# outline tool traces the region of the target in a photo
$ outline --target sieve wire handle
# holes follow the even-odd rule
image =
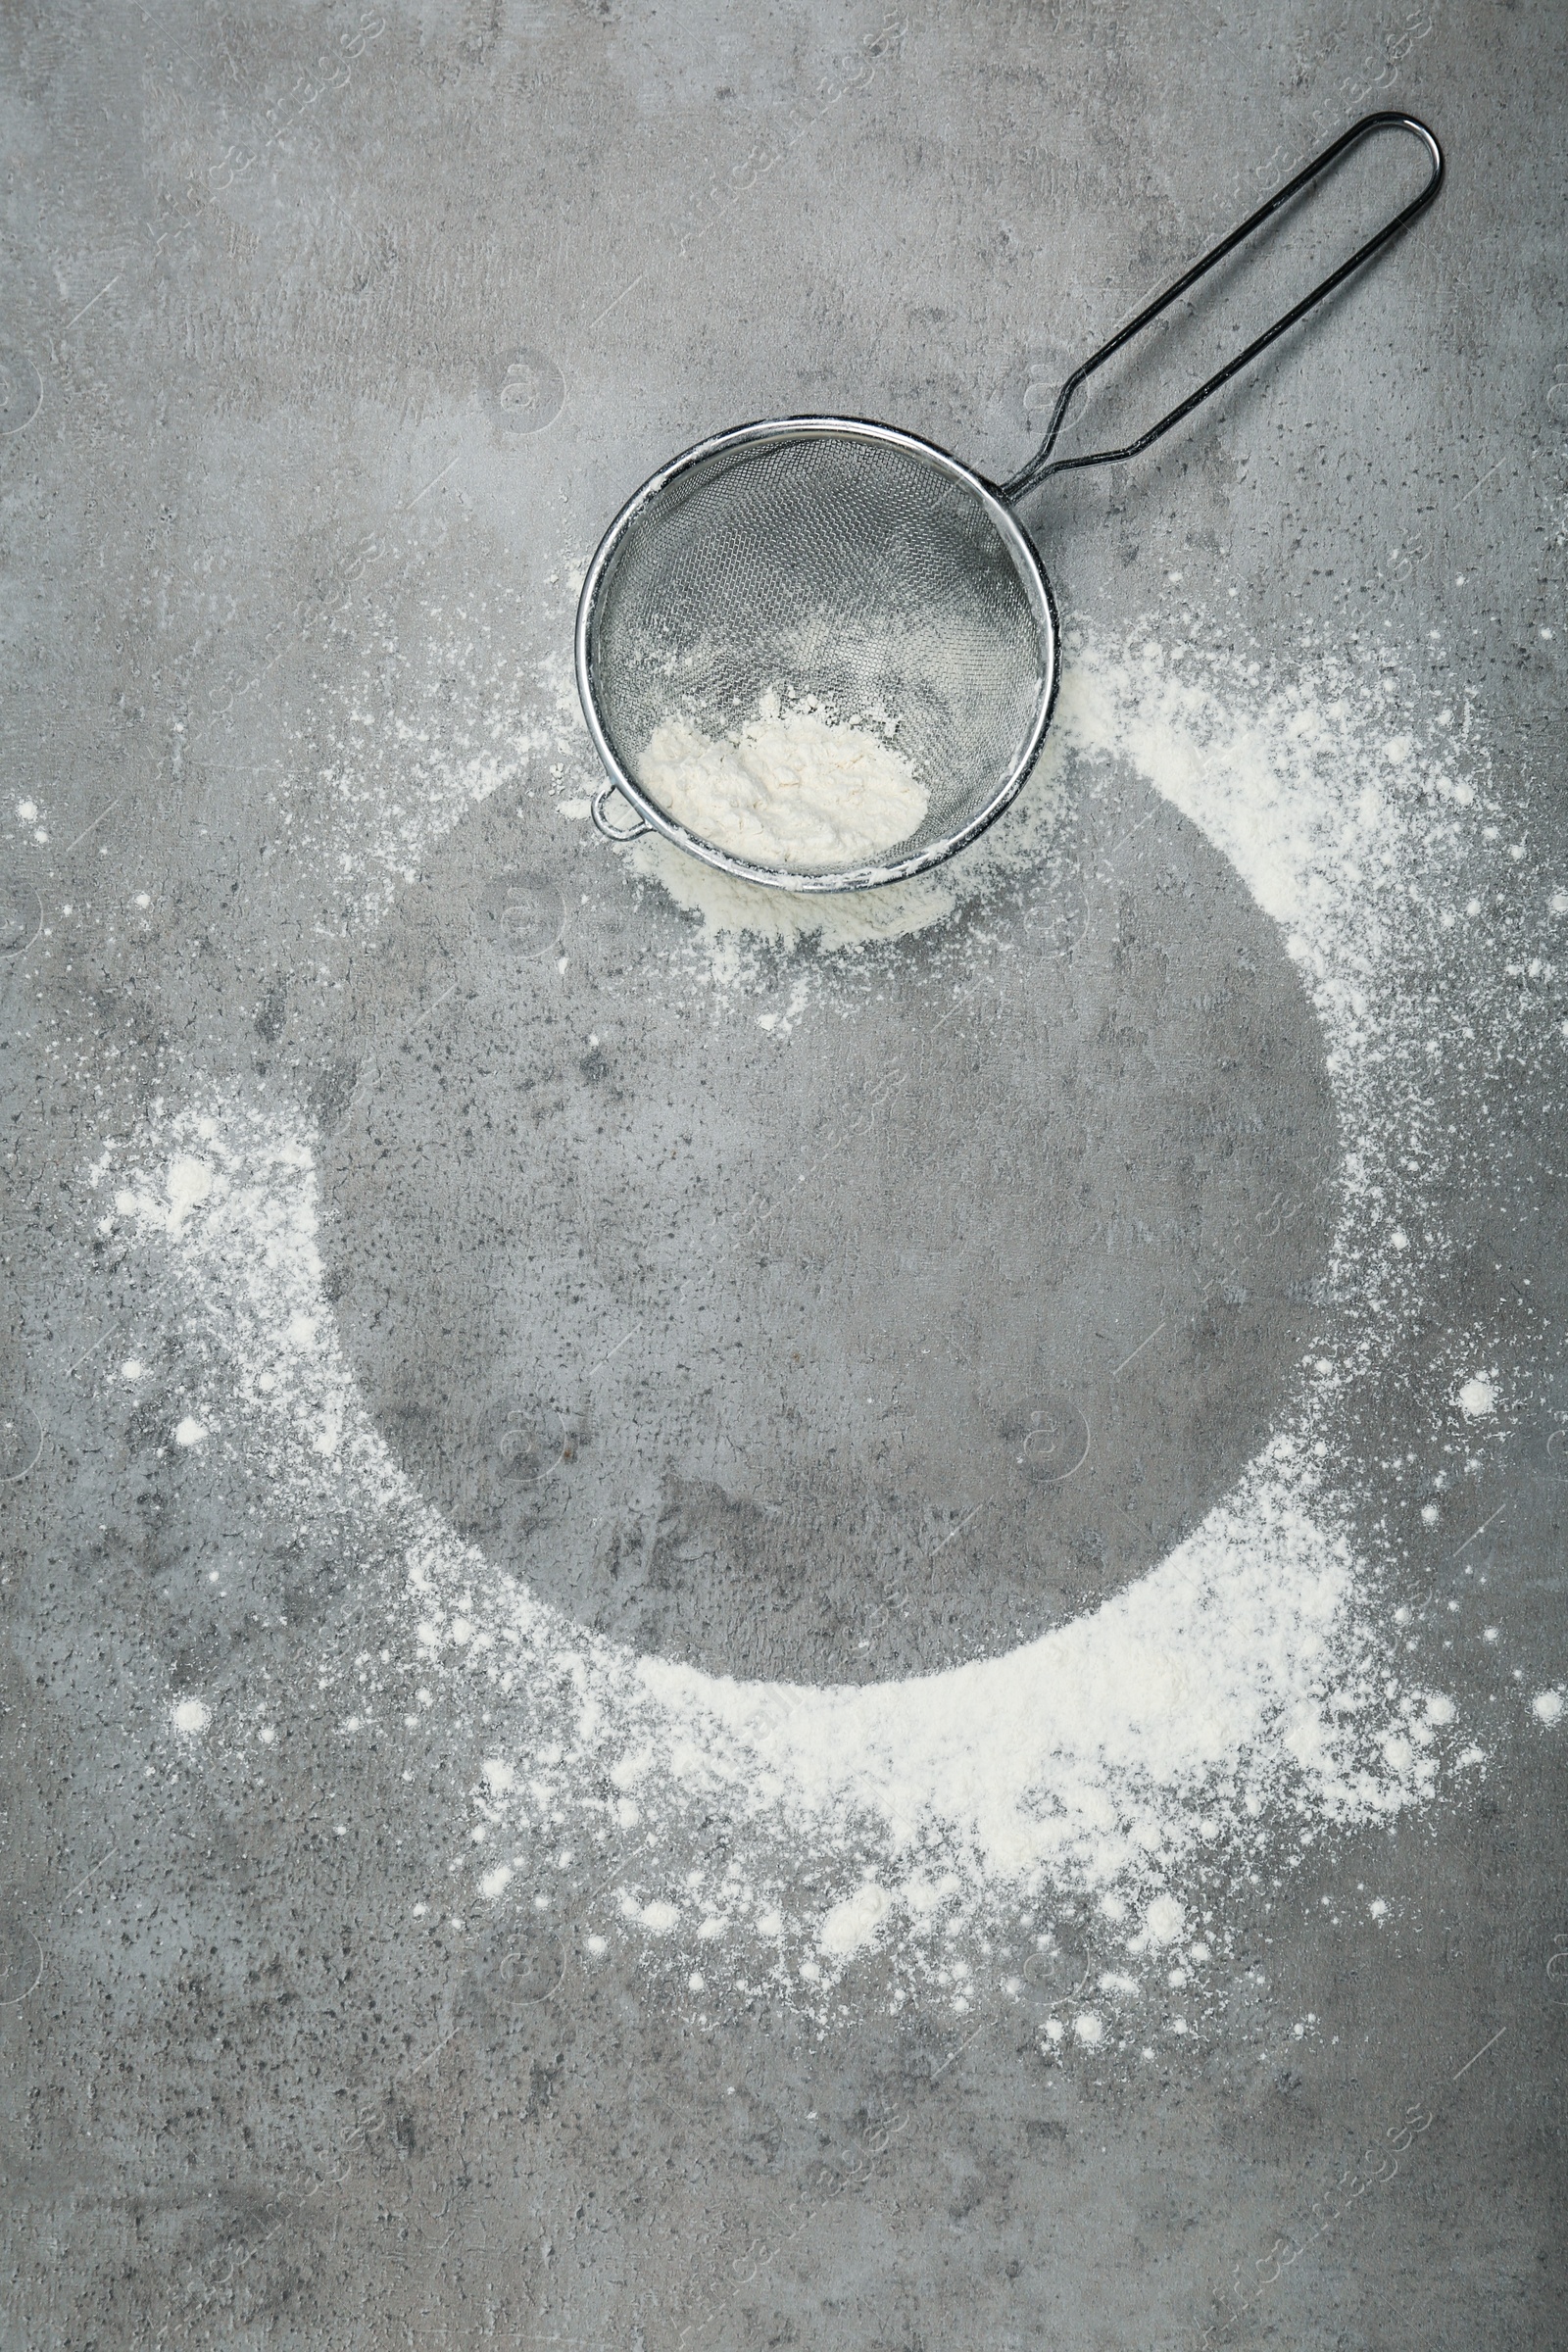
[[[646,819],[639,817],[633,825],[626,828],[618,827],[611,821],[608,811],[609,801],[617,793],[618,787],[613,781],[602,785],[591,800],[591,813],[594,824],[604,837],[613,843],[625,843],[636,839],[651,829]]]
[[[1350,126],[1249,218],[1144,309],[1067,379],[1058,393],[1046,438],[1028,465],[999,488],[999,495],[1010,505],[1054,473],[1130,459],[1143,452],[1223,386],[1385,246],[1436,197],[1446,172],[1443,151],[1433,131],[1420,120],[1394,111],[1371,114]],[[1072,398],[1082,384],[1261,225],[1360,141],[1388,130],[1406,132],[1421,141],[1430,155],[1431,172],[1421,191],[1343,264],[1225,366],[1140,437],[1124,447],[1053,460],[1051,456]]]

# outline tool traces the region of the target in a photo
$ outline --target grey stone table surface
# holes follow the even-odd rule
[[[715,980],[693,916],[570,818],[595,777],[568,690],[572,581],[615,507],[660,460],[729,421],[805,411],[888,416],[1000,476],[1020,462],[1073,361],[1356,114],[1397,105],[1432,121],[1451,162],[1439,206],[1310,328],[1140,465],[1068,478],[1030,511],[1066,616],[1111,643],[1157,612],[1287,663],[1300,645],[1448,665],[1532,876],[1568,881],[1561,791],[1568,473],[1568,17],[1547,2],[895,1],[389,0],[10,7],[0,27],[7,296],[0,336],[5,773],[0,812],[4,1230],[1,1268],[0,2340],[7,2345],[684,2346],[1554,2346],[1568,2337],[1562,2219],[1568,1926],[1560,1738],[1519,1739],[1458,1798],[1398,1825],[1348,1824],[1239,1903],[1230,1964],[1255,2024],[1062,2058],[1022,2013],[894,2002],[852,1969],[838,2005],[689,1995],[581,1901],[440,1904],[480,1734],[437,1697],[414,1772],[316,1695],[321,1657],[353,1654],[372,1562],[350,1529],[186,1435],[204,1341],[187,1297],[121,1256],[88,1175],[111,1142],[217,1100],[283,1105],[316,1140],[324,1299],[388,1457],[448,1527],[608,1642],[722,1676],[858,1687],[998,1655],[1124,1592],[1235,1486],[1296,1377],[1332,1249],[1336,1118],[1315,1015],[1275,929],[1199,830],[1120,774],[1078,816],[1100,845],[927,935],[866,952],[839,998],[808,942],[761,956],[772,1028],[821,986],[784,1059],[692,1010]],[[1543,1063],[1505,1055],[1446,1110],[1487,1176],[1448,1185],[1446,1317],[1533,1366],[1527,1404],[1477,1452],[1470,1550],[1524,1692],[1564,1682],[1561,1096]],[[1287,239],[1095,404],[1092,430],[1178,384],[1305,264]],[[871,1104],[822,1216],[786,1205],[760,1253],[711,1250],[714,1197],[780,1194],[807,1150]],[[995,1021],[940,1025],[957,956],[1005,914],[1019,943]],[[1190,1237],[1297,1189],[1215,1313]],[[1342,2168],[1425,2100],[1398,2172],[1311,2238]],[[1348,172],[1308,233],[1308,263],[1411,167]],[[1423,1440],[1392,1375],[1356,1446],[1414,1464]],[[267,1694],[275,1745],[224,1738]],[[1112,886],[1102,848],[1139,836]]]

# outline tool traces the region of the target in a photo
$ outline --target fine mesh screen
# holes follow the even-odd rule
[[[906,445],[819,427],[719,449],[664,485],[632,521],[600,585],[587,645],[589,684],[605,737],[626,772],[647,793],[642,756],[661,721],[682,716],[715,739],[746,725],[769,691],[788,703],[814,696],[834,722],[879,714],[898,720],[897,744],[930,797],[920,828],[880,855],[892,864],[958,832],[995,799],[1018,762],[1038,716],[1049,656],[1018,560],[973,488]]]

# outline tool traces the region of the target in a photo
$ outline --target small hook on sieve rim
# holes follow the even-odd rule
[[[591,804],[591,813],[594,824],[604,837],[613,843],[622,844],[631,842],[652,829],[646,820],[639,817],[630,828],[622,829],[612,823],[608,813],[608,804],[618,792],[618,785],[612,781],[605,784],[594,794]]]

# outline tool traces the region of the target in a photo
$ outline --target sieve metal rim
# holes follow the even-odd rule
[[[620,795],[644,821],[680,849],[737,879],[798,893],[858,891],[904,880],[945,861],[979,836],[1014,801],[1035,763],[1051,718],[1059,680],[1059,630],[1054,602],[1039,554],[1013,514],[985,479],[938,445],[918,435],[870,419],[831,416],[800,416],[756,420],[708,437],[682,452],[643,483],[617,514],[599,544],[584,580],[575,622],[574,655],[579,698],[595,750]],[[598,715],[592,648],[595,610],[618,550],[648,506],[681,475],[723,452],[767,441],[831,436],[861,439],[917,456],[974,494],[1007,547],[1028,598],[1042,654],[1042,680],[1031,726],[1004,781],[962,825],[902,860],[824,873],[788,870],[755,864],[696,835],[657,807],[624,768]]]

